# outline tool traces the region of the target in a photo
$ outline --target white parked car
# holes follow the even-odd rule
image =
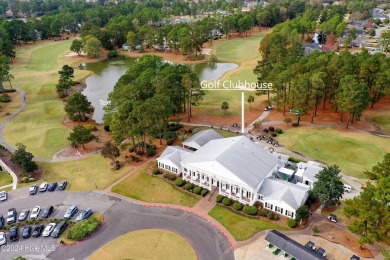
[[[44,230],[42,235],[43,237],[47,237],[51,235],[51,234],[55,228],[56,227],[56,223],[51,223],[47,225]]]
[[[35,206],[31,212],[30,217],[30,219],[37,219],[41,210],[40,206]]]
[[[7,200],[7,192],[5,191],[1,191],[0,194],[0,201],[4,201]]]
[[[27,208],[26,210],[23,210],[19,215],[18,221],[19,219],[19,221],[23,221],[26,220],[30,212]]]
[[[352,188],[350,185],[344,184],[344,191],[347,192],[351,192]]]
[[[6,236],[4,232],[0,232],[0,246],[3,245],[5,245],[7,242]]]
[[[46,192],[46,191],[48,187],[48,183],[47,182],[43,182],[39,187],[39,191],[42,192]]]

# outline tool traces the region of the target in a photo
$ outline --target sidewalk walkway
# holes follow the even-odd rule
[[[216,204],[216,198],[218,194],[218,192],[216,192],[216,187],[215,189],[211,191],[196,204],[193,208],[195,210],[199,212],[201,212],[208,215],[208,213]]]

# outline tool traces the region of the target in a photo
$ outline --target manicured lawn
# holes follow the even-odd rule
[[[250,238],[260,231],[265,230],[271,229],[282,230],[289,230],[286,228],[278,225],[269,221],[257,219],[248,218],[234,213],[224,208],[217,205],[209,212],[209,215],[215,219],[223,225],[233,236],[237,241],[241,241],[246,240]]]
[[[80,58],[74,59],[64,56],[69,49],[71,40],[59,42],[49,41],[40,42],[35,44],[27,45],[17,50],[17,61],[11,68],[11,72],[15,78],[12,82],[13,88],[22,89],[26,91],[26,100],[28,104],[24,111],[11,121],[4,130],[4,135],[7,141],[12,145],[21,142],[27,146],[27,150],[31,151],[35,155],[41,157],[50,157],[61,149],[69,144],[67,138],[71,130],[61,123],[65,115],[63,102],[57,96],[55,85],[58,83],[58,72],[64,64],[73,65],[86,61]],[[75,76],[74,80],[79,80],[87,76],[91,72],[79,70],[75,70]],[[19,107],[20,103],[17,96],[12,101],[13,106]]]
[[[342,131],[334,129],[322,127],[305,127],[301,126],[289,130],[277,138],[282,145],[289,149],[311,157],[328,164],[338,164],[343,172],[357,178],[366,178],[363,172],[370,169],[380,161],[382,161],[385,154],[390,151],[390,144],[388,139],[383,138],[364,133],[353,131]]]
[[[98,260],[103,259],[107,260],[126,259],[146,259],[150,260],[165,259],[184,259],[188,260],[197,259],[196,253],[189,243],[184,238],[173,232],[164,230],[152,229],[147,230],[141,230],[128,233],[121,236],[112,241],[101,248],[88,258],[90,260]]]
[[[368,119],[369,121],[379,127],[382,133],[383,132],[385,134],[390,134],[390,115],[386,114],[388,115],[382,115],[370,117]]]
[[[108,159],[104,159],[100,155],[84,158],[77,161],[50,163],[38,163],[46,169],[39,183],[46,181],[56,181],[58,182],[64,179],[68,180],[68,185],[67,190],[76,191],[89,191],[97,189],[101,190],[105,188],[122,177],[122,176],[131,171],[131,167],[128,165],[123,166],[119,171],[111,171]],[[31,183],[19,185],[22,186],[31,185]],[[79,166],[80,168],[80,175],[79,172]]]
[[[0,191],[8,191],[12,190],[12,186],[9,187],[0,189]]]
[[[191,207],[195,205],[199,201],[196,197],[181,191],[172,186],[171,184],[162,179],[158,177],[151,176],[145,173],[148,166],[149,166],[155,163],[151,162],[133,174],[117,185],[113,187],[112,191],[135,199],[148,202],[164,203],[181,205]]]
[[[12,178],[10,174],[8,172],[4,171],[2,172],[0,172],[0,187],[7,185],[12,184]]]
[[[11,99],[11,102],[5,103],[0,103],[1,110],[0,117],[0,124],[4,122],[10,115],[6,115],[6,113],[13,114],[20,106],[20,94],[19,92],[15,92],[13,93],[8,93]],[[4,85],[7,87],[5,88],[9,88],[9,85],[4,83]]]

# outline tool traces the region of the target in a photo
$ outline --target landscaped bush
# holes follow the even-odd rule
[[[176,175],[170,173],[166,173],[164,176],[164,178],[165,178],[172,181],[176,180],[177,176],[176,178]]]
[[[142,156],[144,153],[142,149],[138,149],[136,152],[137,155]]]
[[[295,228],[297,225],[297,223],[295,219],[289,219],[288,218],[287,223],[290,228]]]
[[[201,130],[198,128],[193,128],[192,131],[193,134],[195,134],[199,132]]]
[[[185,126],[182,124],[178,124],[179,129],[183,128]]]
[[[216,199],[217,203],[221,203],[224,198],[224,196],[222,195],[218,195]]]
[[[274,220],[279,220],[280,218],[281,217],[277,214],[274,214],[273,217]]]
[[[295,126],[299,126],[299,124],[297,122],[295,122],[291,124],[293,125],[291,126],[297,127]]]
[[[139,162],[140,160],[140,158],[136,156],[132,155],[131,156],[132,161]]]
[[[110,126],[108,125],[104,125],[104,129],[106,132],[110,132]]]
[[[98,130],[97,126],[89,125],[85,125],[85,128],[90,131],[97,131]]]
[[[167,140],[169,139],[173,139],[177,137],[177,136],[176,132],[170,131],[166,132],[163,136],[163,139]]]
[[[185,183],[185,181],[180,177],[176,179],[175,184],[175,185],[180,187],[184,185]]]
[[[283,133],[282,129],[278,128],[275,129],[277,130],[275,130],[277,134],[282,134]]]
[[[256,215],[258,211],[258,209],[254,206],[244,206],[243,210],[246,214],[251,215]]]
[[[270,211],[269,213],[268,211],[267,218],[269,219],[273,219],[274,213]]]
[[[202,190],[202,188],[200,187],[195,187],[193,191],[195,192],[193,193],[200,195],[200,194]]]
[[[180,129],[179,125],[175,125],[171,127],[169,127],[169,131],[173,131],[172,132],[176,131]]]
[[[313,226],[312,231],[315,233],[319,233],[320,231],[318,227],[317,226]]]
[[[155,175],[156,175],[160,174],[160,170],[158,168],[154,168],[156,169],[153,169],[152,173]]]
[[[269,131],[270,130],[266,128],[264,129],[263,130],[264,133],[268,133]]]
[[[272,126],[271,126],[268,128],[270,132],[274,132],[275,130],[276,129]]]
[[[206,189],[202,189],[201,194],[201,196],[204,196],[202,197],[206,196],[209,191]]]
[[[243,204],[238,202],[236,202],[233,204],[233,208],[237,211],[238,211],[242,210],[243,206]]]
[[[155,155],[155,150],[152,146],[148,148],[146,153],[146,157],[151,157]]]
[[[8,96],[10,95],[4,94],[0,96],[0,102],[2,102],[6,103],[11,101],[11,98]]]
[[[276,137],[277,135],[278,134],[274,132],[272,133],[271,134],[272,137]]]
[[[173,139],[167,139],[167,145],[169,146],[173,144]]]
[[[5,93],[16,92],[16,89],[4,89],[4,91]]]
[[[260,209],[259,211],[259,215],[264,217],[268,217],[267,216],[270,211],[266,209]]]
[[[225,197],[222,201],[222,204],[226,206],[230,206],[231,204],[231,200],[229,198]]]
[[[187,190],[189,190],[193,188],[193,184],[189,183],[188,183],[184,185],[184,189]]]
[[[71,239],[79,241],[85,238],[96,230],[100,224],[99,220],[93,217],[91,217],[88,219],[79,221],[73,226],[69,229],[68,234],[68,238]]]

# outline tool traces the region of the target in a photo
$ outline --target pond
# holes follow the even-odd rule
[[[107,103],[108,94],[112,91],[116,83],[119,79],[136,60],[132,58],[118,57],[112,59],[100,62],[85,64],[84,69],[94,72],[94,74],[86,79],[86,84],[87,86],[83,92],[91,103],[95,109],[93,119],[99,124],[103,123],[104,107]],[[190,65],[194,72],[198,74],[201,81],[205,80],[206,81],[217,80],[225,73],[230,70],[237,68],[239,65],[232,63],[206,62],[197,64]]]

